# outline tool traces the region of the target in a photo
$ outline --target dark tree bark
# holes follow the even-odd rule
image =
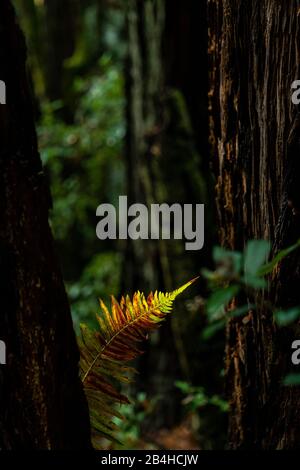
[[[0,105],[0,249],[1,301],[0,334],[7,347],[7,365],[0,367],[0,449],[81,449],[90,447],[88,412],[78,375],[78,352],[67,299],[60,270],[54,253],[52,237],[48,222],[48,212],[50,205],[50,198],[37,148],[32,106],[25,68],[26,55],[24,38],[16,22],[13,8],[8,0],[2,0],[0,4],[0,48],[1,80],[5,81],[7,88],[7,105]]]
[[[75,29],[78,10],[77,0],[45,0],[45,25],[46,27],[44,40],[45,58],[44,71],[45,75],[46,95],[50,100],[64,100],[67,91],[66,81],[66,76],[64,72],[64,61],[72,56],[75,48],[76,34]]]
[[[251,1],[237,0],[209,0],[209,48],[211,55],[210,73],[211,87],[211,139],[215,172],[217,179],[216,192],[218,211],[220,241],[224,246],[234,249],[242,249],[248,239],[269,239],[273,241],[274,252],[295,242],[300,237],[299,210],[299,179],[299,127],[295,118],[297,111],[291,102],[290,86],[293,80],[299,78],[299,1],[289,2],[279,2],[272,0]],[[292,388],[281,386],[282,381],[291,366],[291,343],[297,336],[297,329],[293,328],[280,330],[274,325],[271,314],[262,307],[256,312],[250,312],[247,319],[232,320],[228,326],[226,363],[228,392],[231,404],[230,427],[230,445],[234,448],[293,449],[300,447],[300,395],[298,387]],[[299,253],[291,256],[279,266],[273,274],[270,284],[270,298],[279,308],[300,305],[299,286]]]
[[[34,0],[14,0],[13,4],[15,7],[19,16],[20,21],[22,21],[23,29],[25,32],[27,45],[31,56],[34,60],[34,66],[41,65],[43,57],[43,39],[41,35],[41,24],[39,21],[38,8],[36,5]]]

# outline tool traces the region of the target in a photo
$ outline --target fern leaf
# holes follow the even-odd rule
[[[80,359],[80,373],[89,407],[94,446],[98,446],[98,440],[99,434],[109,439],[114,439],[114,434],[116,427],[112,420],[114,416],[120,417],[120,413],[116,409],[116,404],[129,403],[127,398],[119,392],[117,384],[130,382],[135,370],[126,364],[142,354],[139,343],[147,338],[148,333],[158,328],[171,310],[176,297],[196,281],[197,277],[171,293],[154,292],[149,294],[147,298],[139,291],[135,293],[132,300],[127,296],[122,298],[119,304],[112,295],[110,312],[102,300],[100,300],[101,315],[97,315],[99,331],[93,332],[85,325],[81,325],[81,335],[79,339]]]

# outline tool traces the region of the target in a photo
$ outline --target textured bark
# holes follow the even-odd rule
[[[50,204],[50,196],[45,181],[37,146],[32,107],[25,69],[26,56],[24,39],[15,20],[15,15],[9,0],[2,0],[0,4],[0,52],[1,78],[7,84],[7,105],[0,105],[0,214],[0,269],[1,281],[0,285],[1,299],[0,334],[7,346],[7,365],[0,368],[0,449],[69,449],[86,448],[90,447],[88,412],[78,376],[78,353],[69,308],[60,270],[54,253],[52,236],[48,223],[48,212]]]
[[[275,251],[291,244],[300,237],[299,216],[299,147],[300,134],[295,108],[291,102],[290,86],[293,80],[299,78],[299,1],[285,2],[270,0],[251,1],[237,0],[209,0],[210,99],[212,112],[210,120],[214,170],[217,178],[216,192],[218,211],[220,241],[224,246],[240,250],[248,239],[271,239]],[[297,327],[278,331],[269,313],[262,309],[247,316],[247,321],[235,320],[228,326],[226,366],[228,391],[231,400],[230,445],[234,448],[300,448],[300,397],[299,388],[281,387],[281,381],[291,366],[291,341],[297,338]],[[299,253],[285,260],[271,277],[270,299],[278,306],[292,306],[300,304],[299,287]]]

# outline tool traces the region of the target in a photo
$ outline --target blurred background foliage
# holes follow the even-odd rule
[[[211,266],[211,253],[215,238],[211,173],[208,159],[207,85],[200,68],[194,65],[200,61],[205,68],[207,46],[201,22],[204,15],[200,6],[182,8],[182,2],[146,0],[14,0],[28,46],[28,69],[31,76],[40,151],[51,189],[53,204],[50,217],[69,297],[75,328],[82,322],[93,324],[98,307],[98,298],[108,301],[110,295],[131,294],[136,290],[172,290],[198,274],[203,266]],[[222,370],[223,366],[224,332],[219,330],[213,338],[203,339],[202,331],[207,326],[203,298],[207,294],[205,284],[200,282],[177,307],[169,322],[145,346],[145,354],[137,366],[139,373],[136,386],[129,390],[134,402],[124,411],[128,419],[122,424],[119,437],[126,448],[223,448],[226,440],[226,405],[224,398]],[[127,193],[131,202],[206,203],[205,248],[202,252],[186,252],[182,242],[134,243],[123,241],[99,241],[96,237],[96,208],[102,203],[118,204],[118,196]]]
[[[121,154],[125,130],[124,117],[123,81],[120,71],[113,65],[109,56],[103,55],[99,61],[100,76],[94,76],[83,78],[75,77],[74,88],[78,96],[73,123],[67,123],[57,117],[56,112],[63,108],[60,101],[43,103],[38,132],[42,160],[48,172],[54,205],[51,217],[51,222],[63,265],[75,323],[83,320],[91,321],[97,308],[96,300],[98,296],[106,300],[110,294],[120,290],[120,278],[122,259],[113,244],[107,244],[104,251],[99,252],[99,243],[95,236],[95,228],[96,224],[95,209],[102,201],[116,204],[118,195],[124,193],[124,164]]]
[[[37,107],[37,126],[41,157],[49,179],[53,203],[51,214],[51,224],[59,252],[76,327],[82,321],[93,322],[98,307],[97,298],[108,299],[110,294],[119,292],[122,258],[114,244],[108,243],[101,247],[95,235],[96,218],[95,213],[97,206],[103,202],[116,203],[119,194],[124,194],[125,167],[122,155],[125,132],[125,112],[124,79],[122,67],[126,42],[121,38],[124,25],[124,18],[119,9],[105,9],[105,16],[100,15],[100,2],[68,2],[17,0],[16,5],[28,44],[30,71],[32,75]],[[66,12],[72,16],[73,27],[67,24]],[[72,45],[66,54],[61,55],[61,49],[66,47],[67,43]],[[47,63],[51,54],[52,69]]]

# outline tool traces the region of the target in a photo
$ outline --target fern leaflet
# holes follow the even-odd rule
[[[197,277],[171,293],[163,293],[159,292],[151,293],[147,298],[139,291],[135,293],[132,300],[127,296],[122,298],[119,304],[112,295],[111,300],[111,313],[101,299],[100,304],[102,314],[97,316],[99,331],[93,332],[85,325],[81,325],[81,335],[79,339],[80,359],[80,373],[89,407],[93,442],[97,449],[99,436],[103,436],[109,439],[114,439],[114,434],[116,427],[112,420],[114,416],[122,417],[114,405],[128,403],[128,399],[118,391],[116,384],[121,383],[129,383],[134,372],[136,372],[126,364],[137,357],[142,353],[139,343],[147,338],[148,333],[158,328],[167,315],[172,309],[173,303],[177,296],[195,282]]]

